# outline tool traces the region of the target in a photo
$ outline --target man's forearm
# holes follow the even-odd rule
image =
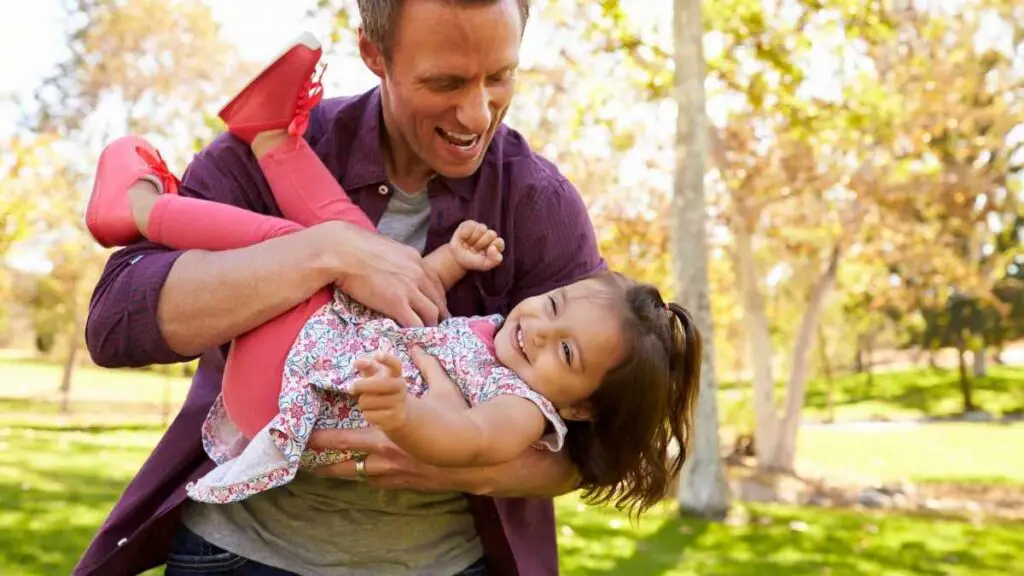
[[[160,330],[171,349],[182,355],[193,355],[222,344],[260,325],[300,303],[333,280],[331,266],[318,243],[317,230],[313,228],[270,240],[247,248],[220,252],[191,251],[180,256],[174,264],[161,290],[157,314]]]
[[[474,468],[458,469],[446,469],[446,473],[450,474],[454,484],[466,492],[487,496],[505,498],[552,498],[575,490],[579,486],[580,477],[576,468],[564,453],[553,453],[530,448],[516,459],[498,465]]]

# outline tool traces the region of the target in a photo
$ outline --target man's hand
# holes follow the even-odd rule
[[[436,272],[430,269],[416,250],[386,237],[343,222],[327,222],[316,226],[322,235],[321,244],[327,253],[332,255],[329,265],[335,271],[335,284],[343,291],[362,304],[392,318],[404,327],[434,325],[448,316],[445,300],[445,291]]]
[[[530,448],[511,461],[494,466],[455,468],[441,468],[421,463],[397,446],[380,429],[365,428],[361,429],[315,429],[309,440],[309,448],[332,450],[349,450],[366,454],[365,469],[370,485],[382,489],[404,489],[428,492],[452,491],[499,497],[551,497],[571,491],[579,481],[577,472],[564,453],[556,453]],[[465,398],[437,360],[418,347],[412,347],[412,356],[430,389],[422,400],[439,404],[450,410],[468,410]],[[357,480],[356,461],[351,460],[313,470],[317,476]]]
[[[366,454],[365,467],[369,481],[374,487],[392,489],[411,489],[430,492],[441,491],[480,492],[485,476],[479,474],[474,476],[471,469],[449,470],[424,464],[414,459],[390,440],[381,429],[320,429],[313,432],[309,440],[309,447],[332,450],[350,450]],[[422,401],[436,404],[450,410],[465,410],[469,408],[466,399],[438,361],[417,345],[410,348],[413,360],[429,388]],[[353,383],[353,389],[385,387],[395,388],[400,384],[403,393],[407,393],[407,383],[401,376],[400,364],[389,370],[363,372],[362,367],[371,368],[377,361],[369,359],[358,359],[356,364],[364,378]],[[314,474],[327,477],[357,479],[355,460],[314,469]],[[383,354],[381,358],[395,358],[390,354]]]
[[[349,391],[362,411],[364,419],[370,424],[386,432],[398,429],[406,423],[407,412],[408,392],[406,380],[402,376],[401,361],[389,352],[378,352],[371,357],[358,358],[354,365],[362,377],[354,382]]]
[[[453,257],[457,264],[466,270],[487,271],[493,269],[501,263],[503,258],[504,240],[498,236],[496,232],[485,225],[471,220],[465,220],[458,226],[449,243]]]

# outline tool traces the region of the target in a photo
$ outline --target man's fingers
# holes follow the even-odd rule
[[[440,315],[440,311],[435,302],[423,293],[417,290],[413,290],[409,295],[409,304],[418,317],[422,320],[423,325],[429,326],[433,326],[438,323]]]
[[[494,241],[493,247],[500,252],[503,252],[505,248],[505,243],[503,239],[503,238],[498,237],[500,238],[496,238],[495,243]]]
[[[439,320],[448,318],[449,314],[447,307],[445,289],[439,275],[431,268],[424,263],[421,263],[424,275],[418,285],[419,290],[431,300],[437,308],[439,313]]]
[[[404,304],[392,313],[395,321],[400,325],[407,328],[418,327],[426,326],[424,322],[416,311],[408,304]]]

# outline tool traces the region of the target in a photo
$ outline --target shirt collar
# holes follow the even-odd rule
[[[372,184],[379,184],[387,181],[381,144],[381,140],[384,136],[380,87],[370,90],[358,119],[358,124],[352,134],[353,141],[341,184],[347,190],[353,190]],[[464,178],[447,178],[438,174],[430,180],[440,183],[453,193],[464,199],[471,198],[485,163],[473,174]],[[492,140],[491,147],[495,144]]]

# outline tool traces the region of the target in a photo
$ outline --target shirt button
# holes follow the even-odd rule
[[[378,192],[382,195],[386,195],[389,191],[389,189],[387,185],[380,185],[378,189]]]
[[[117,542],[117,546],[120,547],[124,546],[128,541],[128,539],[126,538],[122,538]]]

